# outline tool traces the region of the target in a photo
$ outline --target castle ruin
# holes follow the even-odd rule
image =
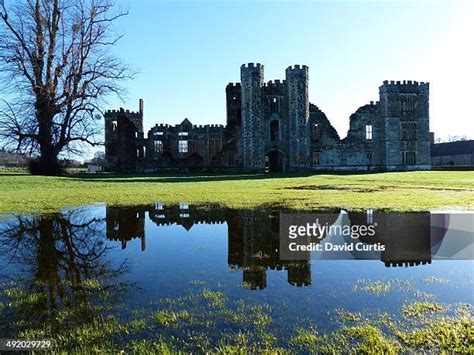
[[[309,102],[308,88],[309,71],[307,66],[294,65],[286,69],[285,80],[264,81],[264,65],[251,63],[240,66],[241,83],[228,83],[226,90],[227,118],[226,125],[194,125],[187,119],[174,126],[162,124],[152,127],[145,138],[143,127],[144,106],[141,99],[138,113],[122,109],[105,111],[106,170],[110,171],[133,172],[195,171],[204,170],[238,172],[345,171],[397,171],[430,169],[429,104],[429,83],[410,81],[384,81],[379,88],[379,100],[360,107],[350,118],[350,126],[347,136],[342,140],[323,112],[315,105]]]

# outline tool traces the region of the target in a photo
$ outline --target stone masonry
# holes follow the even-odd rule
[[[181,171],[202,170],[259,172],[274,171],[329,171],[334,170],[367,171],[421,170],[430,168],[429,109],[429,84],[415,81],[384,81],[379,90],[379,100],[360,107],[350,118],[350,126],[347,136],[341,139],[323,112],[315,105],[310,103],[308,93],[309,71],[307,66],[293,65],[285,70],[285,80],[264,81],[264,65],[249,63],[241,66],[241,83],[228,83],[226,89],[227,125],[194,125],[187,119],[175,126],[161,124],[152,128],[145,137],[143,131],[143,101],[140,100],[139,112],[120,111],[106,111],[105,116],[106,154],[106,169],[110,171],[132,171],[151,172],[177,170]]]

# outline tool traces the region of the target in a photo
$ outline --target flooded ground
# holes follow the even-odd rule
[[[329,225],[377,225],[377,233],[371,238],[356,238],[363,246],[378,245],[384,247],[334,252],[325,246],[322,253],[308,252],[290,260],[281,254],[282,228],[297,212],[273,210],[233,210],[207,206],[166,206],[156,205],[129,207],[87,206],[47,215],[5,215],[0,220],[0,272],[2,292],[0,338],[51,338],[63,349],[100,349],[102,345],[115,349],[138,349],[164,346],[174,350],[223,350],[248,349],[333,350],[364,349],[361,345],[375,341],[374,350],[412,349],[421,348],[409,335],[420,326],[430,327],[440,325],[431,322],[465,319],[472,327],[473,280],[472,233],[449,227],[457,217],[424,213],[399,214],[373,211],[350,213],[336,210],[310,212]],[[353,242],[355,238],[328,235],[318,238],[316,245],[338,245]],[[376,333],[358,334],[365,326],[374,328]],[[340,331],[349,337],[342,340],[337,337]],[[441,349],[443,344],[432,344],[431,349]],[[472,344],[472,337],[465,342]]]

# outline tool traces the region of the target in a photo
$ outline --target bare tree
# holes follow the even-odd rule
[[[0,80],[5,97],[0,104],[0,143],[8,149],[39,156],[32,173],[55,174],[59,172],[58,155],[63,152],[78,153],[82,144],[100,145],[99,134],[102,130],[101,119],[101,106],[109,94],[117,94],[120,98],[123,90],[119,82],[133,77],[133,73],[117,58],[110,52],[121,36],[115,34],[113,23],[128,12],[116,11],[114,2],[110,0],[39,0],[11,1],[7,7],[5,0],[0,0]]]

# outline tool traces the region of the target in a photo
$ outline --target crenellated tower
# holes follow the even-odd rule
[[[144,103],[141,98],[139,101],[139,111],[137,112],[122,109],[118,110],[108,110],[104,113],[105,127],[105,167],[107,171],[132,171],[136,170],[136,164],[137,158],[141,158],[145,157],[145,151],[142,142],[144,140],[143,125]]]
[[[276,79],[264,83],[264,66],[259,63],[247,63],[240,67],[240,83],[228,83],[226,90],[227,126],[208,125],[196,126],[186,119],[179,125],[157,125],[148,131],[147,138],[143,132],[144,105],[141,99],[137,113],[122,109],[105,112],[105,149],[106,171],[157,171],[180,170],[191,171],[203,169],[234,172],[265,172],[274,173],[296,171],[340,171],[426,170],[431,168],[429,125],[429,83],[413,81],[384,81],[379,90],[380,100],[361,106],[350,117],[350,130],[342,140],[323,112],[315,105],[309,103],[309,70],[307,65],[294,65],[286,68],[284,80]],[[294,269],[295,284],[304,284],[305,267]],[[260,275],[257,269],[248,269],[249,275]]]
[[[240,83],[229,83],[226,87],[226,124],[227,122],[226,129],[225,138],[229,143],[234,141],[239,136],[239,132],[241,125],[242,121],[241,100],[241,87]]]
[[[240,83],[229,83],[226,87],[226,98],[227,120],[227,127],[229,130],[233,130],[237,127],[241,125],[242,118],[241,105],[241,87]]]
[[[310,142],[308,121],[309,119],[309,108],[308,85],[309,79],[307,66],[294,65],[296,66],[291,66],[286,69],[286,77],[288,96],[289,144],[289,165],[291,170],[297,170],[309,167],[310,163]]]
[[[409,170],[430,169],[430,161],[429,122],[429,83],[410,81],[384,81],[382,86],[379,87],[382,122],[382,135],[381,139],[383,159],[382,164],[386,170]]]
[[[264,66],[259,63],[250,63],[241,66],[241,109],[242,113],[241,142],[240,146],[242,161],[242,165],[245,170],[262,170],[265,164],[263,133],[263,117],[262,94],[262,87],[264,83]]]

